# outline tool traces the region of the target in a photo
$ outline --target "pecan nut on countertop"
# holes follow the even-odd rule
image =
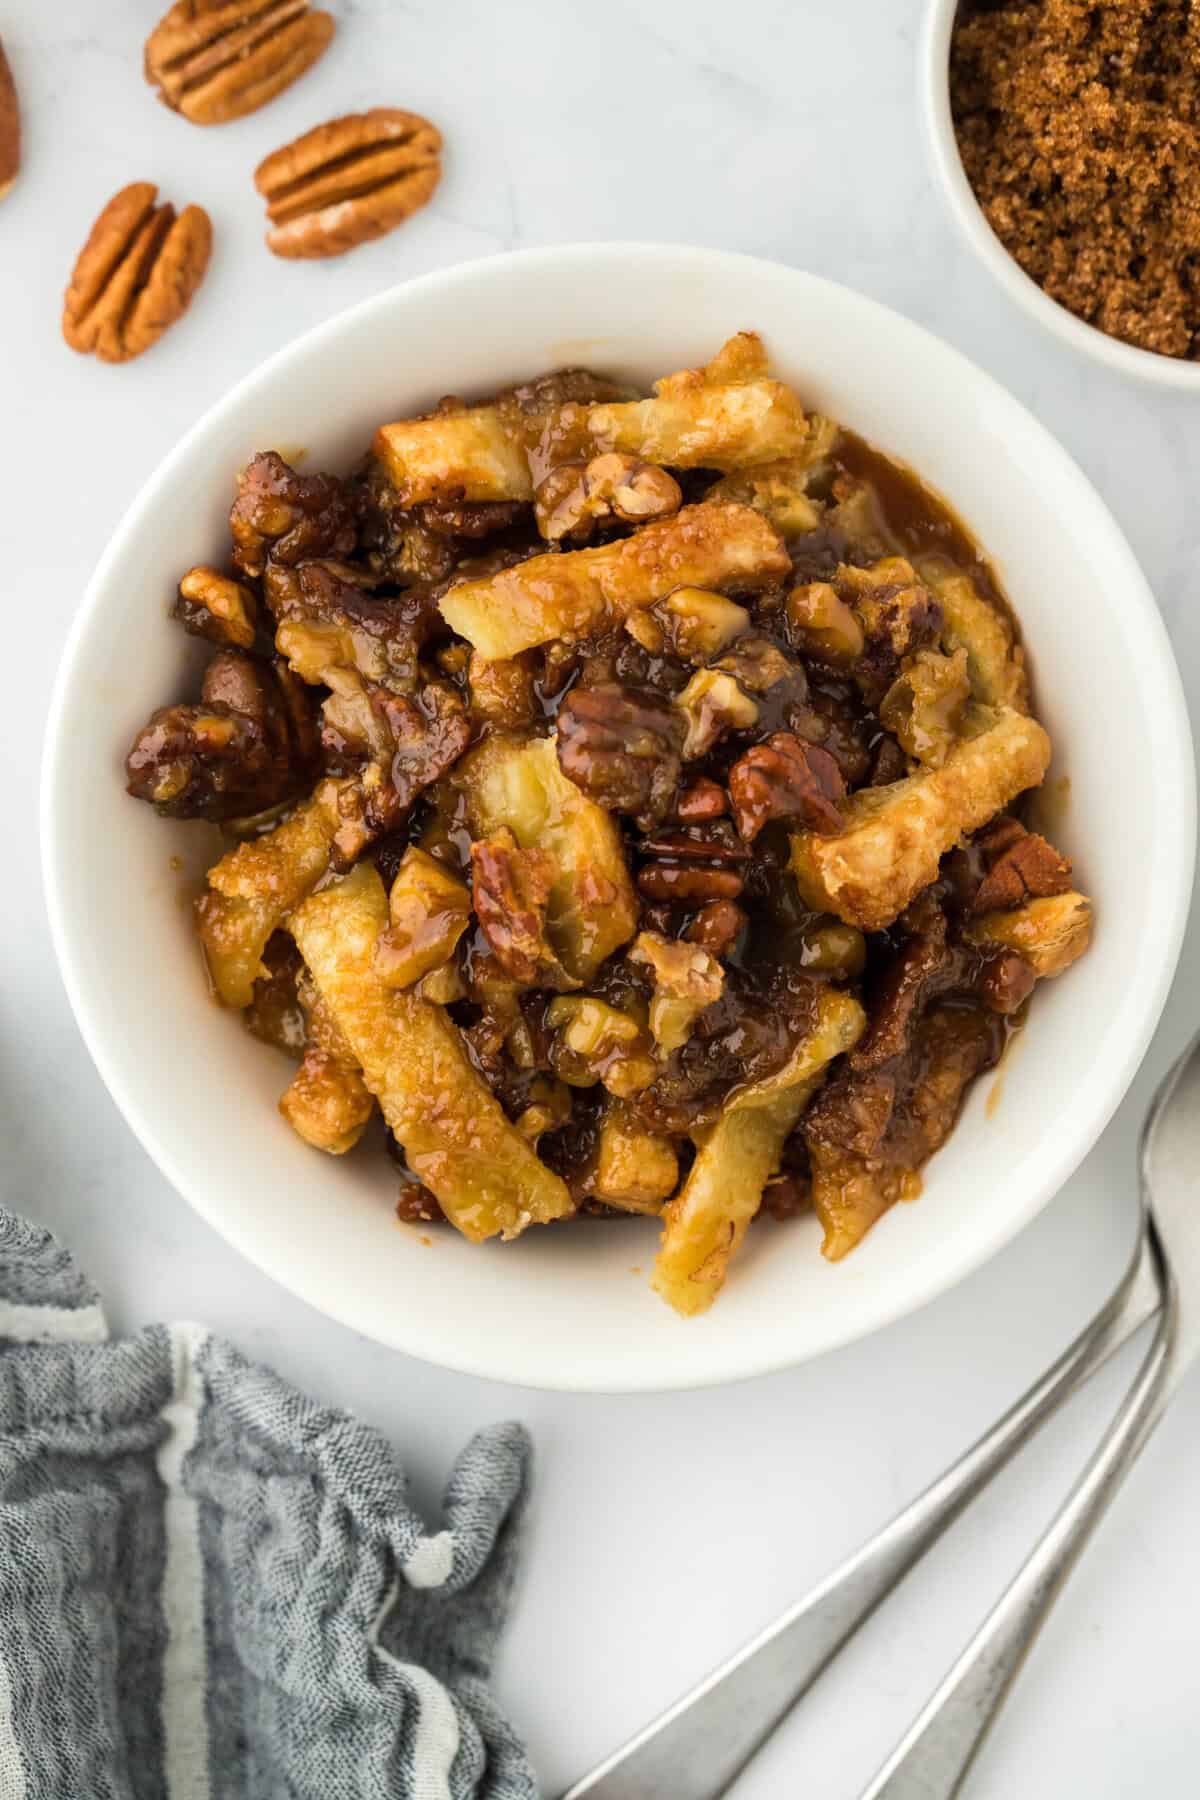
[[[211,252],[212,230],[207,212],[192,204],[177,215],[172,204],[155,205],[158,189],[150,182],[134,182],[117,193],[99,215],[75,264],[64,299],[62,334],[71,349],[111,362],[125,362],[147,350],[184,313],[203,278]]]
[[[288,259],[323,258],[338,255],[390,232],[430,200],[440,180],[441,133],[426,119],[398,108],[376,108],[364,113],[349,115],[322,124],[268,156],[258,167],[254,182],[267,203],[269,226],[265,242],[274,254]]]
[[[20,118],[18,98],[10,67],[1,42],[0,45],[0,198],[4,197],[14,183],[20,167]]]
[[[297,80],[326,51],[336,28],[331,14],[313,9],[303,0],[177,0],[147,38],[144,54],[144,74],[164,104],[197,125],[221,124],[244,116],[263,106]]]

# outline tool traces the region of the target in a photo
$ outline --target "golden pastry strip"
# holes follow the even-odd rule
[[[315,1148],[334,1155],[345,1154],[358,1142],[374,1110],[375,1100],[366,1087],[358,1065],[328,1007],[309,979],[300,985],[307,1024],[307,1042],[301,1066],[279,1102],[279,1111],[299,1136]]]
[[[793,1052],[784,1068],[769,1078],[734,1092],[700,1149],[682,1190],[664,1209],[664,1230],[652,1280],[655,1288],[678,1313],[690,1315],[708,1310],[724,1284],[730,1261],[760,1205],[765,1185],[776,1168],[785,1142],[834,1057],[851,1048],[863,1031],[866,1014],[853,997],[831,988],[820,994],[816,1025]]]
[[[269,937],[327,870],[332,842],[338,825],[337,800],[339,784],[328,780],[282,824],[261,837],[242,844],[222,858],[208,873],[209,891],[196,902],[197,927],[216,994],[225,1006],[246,1007],[252,1002],[254,981],[265,972],[261,958]]]
[[[743,505],[699,503],[613,543],[568,553],[537,556],[491,576],[453,586],[438,604],[447,623],[487,658],[498,659],[555,639],[570,643],[622,621],[633,610],[649,607],[681,586],[750,593],[786,577],[791,566],[778,532],[759,514]]]
[[[1092,903],[1082,894],[1073,890],[1059,895],[1037,898],[1014,910],[989,912],[970,922],[964,933],[976,945],[1005,947],[1022,955],[1040,979],[1060,974],[1083,954],[1090,942],[1092,925]]]
[[[542,1223],[573,1211],[567,1187],[539,1159],[474,1070],[455,1027],[443,1009],[410,992],[387,989],[374,968],[375,941],[388,922],[387,896],[376,870],[360,863],[342,880],[305,899],[292,915],[290,927],[310,974],[401,1146],[414,1177],[434,1194],[449,1220],[471,1241],[515,1236],[532,1223]]]
[[[488,405],[380,426],[375,435],[372,451],[382,464],[403,505],[408,506],[455,497],[469,501],[532,500],[534,487],[527,456],[520,440],[511,432],[505,414],[496,406]]]
[[[407,987],[447,964],[470,922],[471,900],[467,885],[443,864],[411,844],[404,854],[389,894],[389,923],[376,944],[375,969],[386,986],[397,988]]]
[[[930,556],[917,559],[918,571],[934,592],[945,616],[941,637],[948,650],[965,649],[973,697],[983,705],[1012,707],[1021,711],[1027,710],[1028,697],[1023,648],[1015,642],[1013,630],[1002,614],[985,600],[969,577],[957,572],[942,558]]]
[[[864,930],[879,930],[891,923],[917,894],[936,878],[940,857],[1044,777],[1052,751],[1047,733],[1033,718],[1010,709],[974,708],[968,713],[967,728],[972,734],[956,741],[939,768],[925,770],[884,787],[861,789],[839,805],[844,824],[842,833],[828,837],[805,831],[792,836],[791,864],[802,898],[813,910],[829,912]]]
[[[706,384],[637,401],[573,405],[531,421],[527,416],[518,430],[510,410],[493,404],[380,426],[372,447],[406,506],[453,495],[471,501],[529,500],[535,491],[529,451],[540,440],[552,444],[560,434],[573,459],[620,451],[645,462],[680,468],[734,470],[801,452],[810,436],[807,418],[791,390],[779,382],[764,381],[718,386]]]

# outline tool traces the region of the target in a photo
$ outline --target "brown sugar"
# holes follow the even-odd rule
[[[962,0],[950,52],[950,92],[956,135],[967,175],[990,225],[1024,271],[1058,303],[1113,337],[1167,356],[1200,361],[1200,0]]]

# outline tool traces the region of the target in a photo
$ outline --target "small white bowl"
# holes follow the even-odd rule
[[[232,1244],[311,1304],[380,1341],[455,1369],[533,1385],[595,1391],[683,1388],[753,1375],[800,1361],[872,1331],[935,1296],[997,1251],[1046,1203],[1091,1146],[1124,1093],[1152,1035],[1176,963],[1191,882],[1195,804],[1190,736],[1177,670],[1153,599],[1122,535],[1092,487],[1043,427],[987,375],[915,325],[856,293],[800,272],[738,255],[628,243],[540,250],[457,267],[389,291],[327,323],[273,357],[195,425],[135,500],[95,572],[66,650],[49,719],[43,793],[44,866],[50,918],[67,988],[86,1042],[120,1109],[169,1180]],[[1084,961],[1039,994],[992,1117],[978,1083],[955,1135],[930,1166],[924,1198],[893,1210],[843,1264],[824,1263],[814,1220],[755,1228],[716,1307],[701,1319],[680,1320],[648,1288],[656,1231],[644,1222],[588,1222],[531,1231],[514,1244],[473,1247],[451,1231],[399,1226],[392,1214],[397,1179],[382,1154],[330,1159],[305,1148],[275,1111],[289,1068],[208,999],[188,903],[217,843],[209,828],[164,821],[123,793],[123,752],[153,707],[187,694],[204,652],[167,617],[179,575],[196,561],[225,561],[233,473],[260,447],[307,445],[306,468],[349,468],[382,418],[419,411],[448,391],[473,396],[553,366],[584,361],[639,381],[704,360],[732,330],[760,328],[776,368],[812,406],[846,421],[947,494],[996,561],[1023,623],[1036,667],[1039,707],[1058,748],[1052,779],[1070,776],[1071,801],[1057,834],[1097,903],[1097,939]]]
[[[1074,349],[1101,362],[1117,372],[1200,395],[1200,362],[1169,357],[1130,345],[1085,322],[1050,297],[1022,269],[992,229],[973,192],[962,163],[953,126],[948,77],[950,47],[958,0],[929,0],[918,58],[921,106],[930,156],[952,213],[967,242],[1004,289],[1036,321]]]

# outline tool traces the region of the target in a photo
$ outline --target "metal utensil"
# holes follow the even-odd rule
[[[1040,1427],[1164,1303],[1162,1321],[1133,1392],[1051,1532],[887,1764],[863,1800],[934,1800],[954,1792],[1086,1537],[1159,1415],[1183,1368],[1176,1348],[1178,1303],[1165,1268],[1160,1238],[1186,1246],[1186,1186],[1200,1177],[1200,1049],[1198,1038],[1171,1071],[1155,1099],[1143,1131],[1140,1231],[1127,1272],[1106,1304],[1060,1358],[969,1451],[825,1581],[570,1789],[565,1800],[717,1800],[837,1652],[971,1501]],[[1156,1203],[1157,1232],[1148,1222],[1146,1204],[1151,1187],[1172,1192],[1170,1233],[1166,1232]],[[1181,1266],[1196,1269],[1191,1289],[1200,1343],[1200,1209],[1198,1204],[1194,1253]],[[940,1709],[959,1697],[951,1725],[937,1725]],[[1012,1597],[1036,1562],[1039,1571]]]
[[[950,1800],[960,1786],[1052,1606],[1095,1527],[1200,1351],[1200,1036],[1170,1071],[1153,1102],[1142,1132],[1140,1168],[1143,1209],[1149,1209],[1145,1236],[1157,1261],[1163,1301],[1153,1340],[1132,1387],[1089,1463],[1040,1542],[863,1796],[861,1800]]]

